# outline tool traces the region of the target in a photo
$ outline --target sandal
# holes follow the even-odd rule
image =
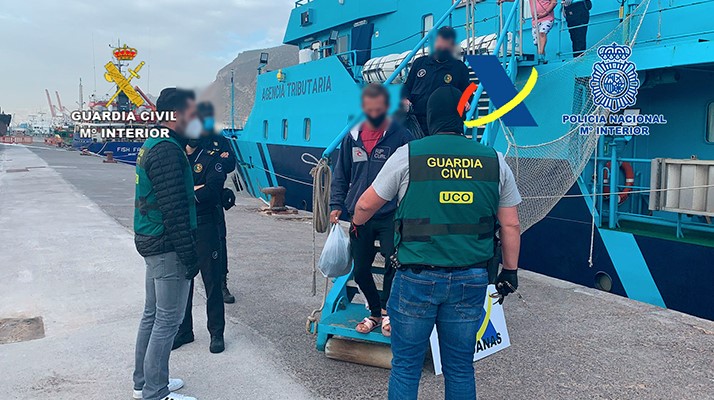
[[[391,328],[390,319],[388,315],[383,314],[382,317],[381,329],[382,335],[386,337],[390,337],[391,335]]]
[[[359,333],[366,334],[370,333],[380,326],[380,322],[374,317],[365,317],[363,321],[359,323],[355,329]],[[363,328],[367,330],[360,330],[361,325]]]

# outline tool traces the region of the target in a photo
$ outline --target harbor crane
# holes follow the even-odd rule
[[[50,93],[49,93],[48,89],[45,89],[47,99],[52,117],[55,118],[57,117],[57,113],[55,108],[51,101]]]

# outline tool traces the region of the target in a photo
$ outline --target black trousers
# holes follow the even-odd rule
[[[222,275],[220,264],[220,243],[219,226],[215,223],[198,224],[196,247],[201,277],[203,281],[207,297],[206,309],[208,322],[207,327],[211,336],[223,336],[225,325],[224,305],[221,285]],[[178,332],[177,337],[192,335],[193,330],[192,307],[194,280],[192,280],[184,318]]]
[[[381,316],[381,310],[385,309],[390,293],[395,270],[391,265],[390,256],[395,252],[394,241],[394,227],[393,214],[382,218],[373,218],[360,228],[357,234],[350,232],[351,249],[354,261],[354,279],[367,300],[371,315],[375,317]],[[379,240],[380,246],[379,252],[385,257],[385,270],[383,291],[380,296],[372,275],[372,268],[377,251],[374,240]]]
[[[565,15],[572,43],[573,57],[577,57],[581,55],[587,47],[586,39],[587,35],[587,25],[589,22],[590,14],[585,4],[585,1],[579,1],[565,8]]]
[[[220,270],[224,280],[228,273],[228,266],[227,243],[226,239],[227,235],[227,228],[225,220],[225,213],[223,208],[219,206],[218,218],[220,246]]]

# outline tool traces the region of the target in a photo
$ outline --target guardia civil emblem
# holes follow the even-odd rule
[[[453,78],[451,74],[446,74],[444,78],[445,83],[450,84],[452,82]]]
[[[598,47],[597,53],[601,60],[594,63],[591,80],[589,84],[592,91],[593,103],[603,107],[614,113],[635,104],[638,91],[640,85],[637,74],[635,63],[627,60],[633,51],[628,45],[611,44]]]

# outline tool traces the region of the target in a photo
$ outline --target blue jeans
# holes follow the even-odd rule
[[[183,318],[188,298],[191,281],[186,279],[186,267],[180,262],[176,253],[172,252],[146,257],[146,297],[145,306],[137,337],[135,356],[135,369],[133,374],[134,390],[143,390],[143,400],[149,400],[164,399],[169,393],[168,386],[169,376],[169,359],[173,342]]]
[[[435,324],[438,332],[442,366],[445,382],[445,400],[476,399],[476,389],[473,362],[479,320],[482,312],[488,283],[487,269],[474,268],[449,272],[441,270],[416,273],[411,270],[398,270],[394,279],[388,306],[392,329],[391,342],[393,357],[388,396],[390,400],[417,400],[419,382],[426,352],[429,346],[429,338]]]

